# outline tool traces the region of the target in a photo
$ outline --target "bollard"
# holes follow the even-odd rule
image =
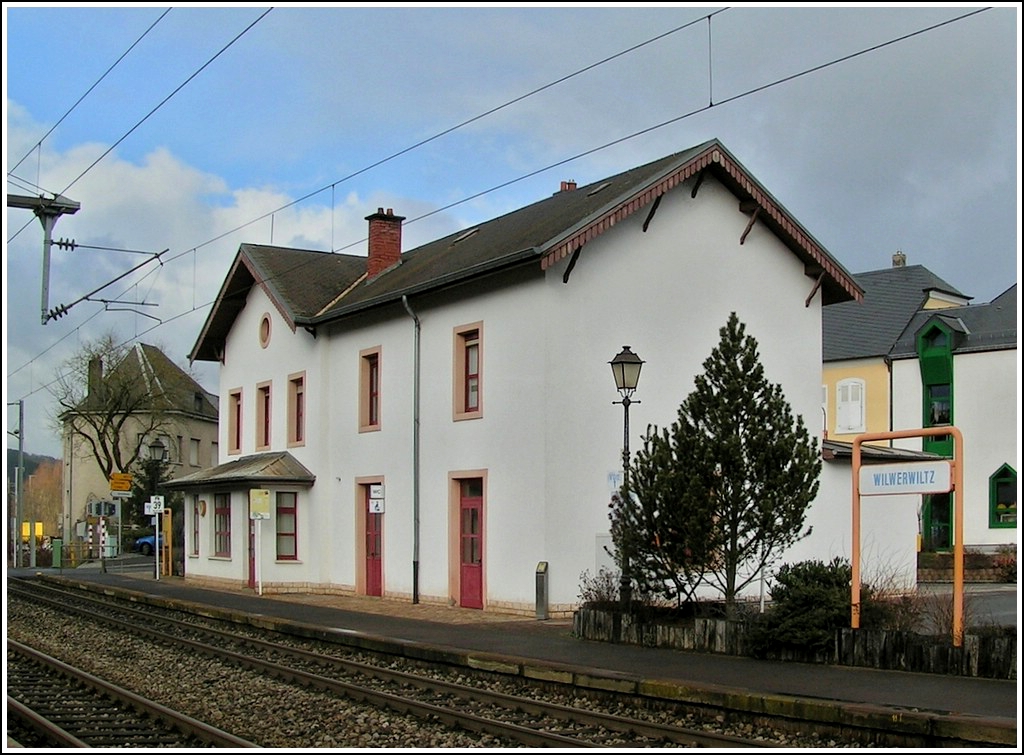
[[[542,561],[538,563],[536,570],[536,618],[539,620],[548,620],[548,562]]]

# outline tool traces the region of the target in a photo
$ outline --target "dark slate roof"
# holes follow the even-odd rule
[[[864,292],[863,300],[840,303],[823,309],[823,362],[882,356],[887,354],[908,323],[920,309],[931,291],[947,293],[966,300],[970,298],[921,265],[901,266],[857,274],[855,278]]]
[[[829,304],[860,298],[862,291],[850,274],[754,179],[716,139],[571,191],[563,191],[508,214],[462,230],[402,254],[400,263],[371,279],[365,279],[366,257],[243,244],[192,352],[191,359],[219,360],[225,339],[247,293],[255,282],[263,286],[292,327],[299,325],[312,327],[378,306],[400,302],[404,296],[433,291],[524,264],[539,264],[542,270],[582,246],[618,222],[658,201],[661,195],[691,177],[710,172],[758,215],[757,222],[769,227],[804,263],[806,273],[820,279],[822,302]]]
[[[893,359],[916,358],[916,336],[925,325],[937,320],[943,323],[953,332],[953,354],[998,350],[1017,349],[1017,287],[1015,283],[1002,294],[987,304],[971,305],[946,309],[922,311],[915,315],[892,348],[890,355]]]
[[[299,323],[309,321],[364,274],[367,258],[324,252],[263,245],[242,244],[220,290],[213,310],[204,325],[190,358],[219,361],[221,356],[217,351],[223,344],[238,313],[242,308],[253,285],[260,285],[293,331]]]
[[[250,487],[278,484],[289,484],[305,486],[312,486],[316,477],[287,451],[263,453],[244,457],[165,482],[162,486],[172,489],[204,488],[221,487],[227,488]]]
[[[940,455],[929,452],[861,443],[861,458],[863,463],[879,463],[909,461],[922,461],[937,460],[947,458]],[[823,459],[827,461],[840,460],[852,460],[853,450],[853,443],[827,439],[822,441],[822,451]]]
[[[161,402],[153,408],[181,413],[193,417],[217,422],[218,418],[218,396],[207,391],[185,371],[171,360],[161,349],[148,344],[135,344],[103,379],[139,387]],[[201,399],[197,405],[196,398],[197,394]]]

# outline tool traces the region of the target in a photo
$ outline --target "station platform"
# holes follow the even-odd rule
[[[312,626],[329,633],[360,637],[373,646],[390,645],[427,649],[450,660],[478,668],[513,669],[526,676],[554,680],[586,678],[591,686],[608,689],[659,689],[688,702],[733,700],[752,710],[782,710],[824,706],[843,719],[856,720],[858,716],[911,720],[944,730],[988,730],[995,741],[1011,743],[1010,749],[1021,751],[1016,722],[1020,708],[1019,679],[1000,680],[776,661],[588,641],[573,638],[571,619],[538,619],[463,608],[361,596],[306,594],[259,594],[253,589],[224,590],[199,587],[180,577],[154,577],[151,561],[149,569],[7,569],[8,576],[27,576],[97,586],[106,591],[129,593],[150,602],[200,604],[209,613],[257,615],[262,626],[279,622]]]

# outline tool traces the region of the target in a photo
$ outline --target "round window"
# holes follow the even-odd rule
[[[268,314],[264,314],[259,325],[259,340],[261,347],[265,348],[269,345],[271,330],[271,322]]]

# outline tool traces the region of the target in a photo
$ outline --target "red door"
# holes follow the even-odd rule
[[[381,527],[383,514],[371,512],[371,500],[369,496],[369,489],[367,485],[366,490],[365,544],[366,560],[366,594],[370,596],[382,596],[382,538]]]
[[[482,565],[483,559],[482,519],[483,513],[482,480],[472,479],[461,482],[460,499],[460,606],[483,609]]]

